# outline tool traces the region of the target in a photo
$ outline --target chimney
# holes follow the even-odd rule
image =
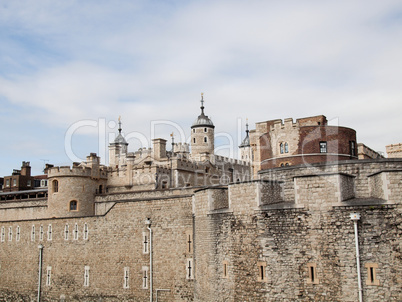
[[[31,175],[31,171],[30,162],[27,162],[23,161],[22,163],[21,170],[21,174],[22,176],[26,176],[30,177]]]
[[[154,159],[157,159],[155,160],[166,158],[166,142],[168,142],[164,139],[158,138],[152,140],[153,142],[153,149]]]

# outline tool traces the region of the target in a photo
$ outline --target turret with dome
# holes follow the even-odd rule
[[[212,121],[204,112],[204,105],[203,92],[201,95],[201,113],[194,122],[191,127],[191,155],[194,159],[199,160],[208,160],[213,161],[214,149],[214,129],[215,127]]]

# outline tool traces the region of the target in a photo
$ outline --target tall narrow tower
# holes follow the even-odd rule
[[[191,126],[191,155],[195,160],[212,159],[211,155],[214,155],[214,129],[215,127],[210,119],[204,113],[204,106],[203,93],[201,93],[201,113]]]
[[[123,164],[125,164],[127,152],[127,148],[128,144],[124,138],[121,133],[122,130],[121,125],[121,119],[119,116],[119,130],[118,128],[119,133],[117,137],[115,138],[114,143],[110,143],[109,148],[109,166],[114,167],[119,166]]]
[[[248,120],[246,123],[246,136],[243,140],[240,146],[239,145],[240,150],[241,160],[247,161],[248,162],[252,162],[253,160],[253,156],[251,147],[250,142],[249,132],[248,125]]]

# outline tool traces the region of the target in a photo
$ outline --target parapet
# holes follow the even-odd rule
[[[73,167],[67,166],[61,166],[59,167],[53,167],[48,170],[48,176],[49,178],[56,177],[91,177],[93,176],[92,169],[88,167],[74,166]],[[107,178],[107,171],[105,170],[99,170],[99,174],[98,177],[103,178]]]

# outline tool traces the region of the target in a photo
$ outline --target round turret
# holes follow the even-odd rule
[[[215,126],[211,120],[208,116],[204,114],[204,105],[203,94],[201,94],[201,113],[195,121],[191,127],[191,155],[196,158],[203,154],[207,154],[214,155],[214,130]]]

